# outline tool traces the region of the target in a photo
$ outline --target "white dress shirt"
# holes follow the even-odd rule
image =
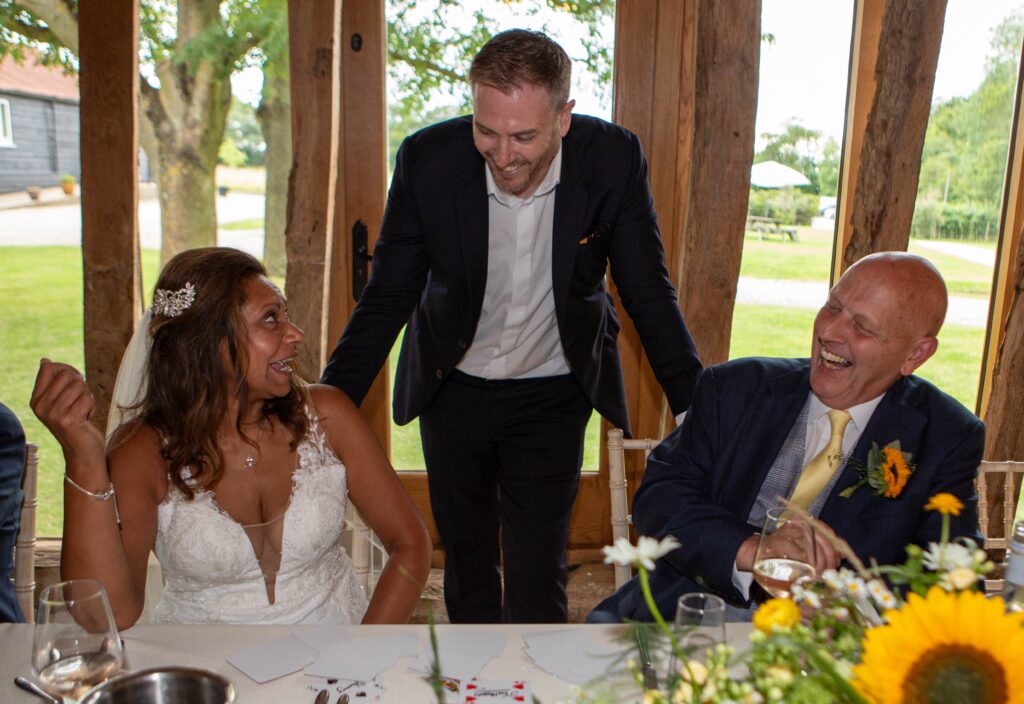
[[[555,190],[560,178],[562,153],[559,147],[544,178],[532,195],[524,199],[505,193],[497,188],[489,168],[485,169],[488,198],[489,227],[487,277],[481,312],[473,341],[457,368],[467,374],[488,379],[508,379],[552,376],[570,373],[558,331],[552,288],[552,249]]]

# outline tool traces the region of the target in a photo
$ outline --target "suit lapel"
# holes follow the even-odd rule
[[[581,129],[575,123],[562,141],[562,168],[555,194],[555,206],[553,222],[552,263],[552,284],[556,312],[561,316],[566,308],[570,283],[580,234],[584,231],[588,194],[580,182],[580,160],[571,138],[573,129]]]
[[[784,373],[770,380],[767,385],[769,398],[766,405],[751,403],[744,410],[757,409],[758,420],[748,425],[747,430],[739,441],[739,450],[733,464],[748,467],[749,472],[743,506],[734,507],[746,517],[758,496],[769,470],[789,436],[789,432],[778,432],[782,429],[791,429],[807,400],[809,389],[809,367],[805,364],[796,370]]]
[[[468,157],[460,174],[461,183],[455,199],[457,217],[470,303],[473,314],[473,324],[477,320],[482,303],[486,281],[488,258],[488,199],[484,172],[485,162],[475,150]]]
[[[850,535],[856,532],[855,528],[860,513],[870,502],[899,500],[877,497],[869,486],[863,486],[848,497],[839,496],[840,492],[861,480],[863,474],[856,468],[865,466],[868,452],[873,442],[882,447],[898,439],[903,450],[916,453],[927,417],[913,405],[909,397],[910,383],[904,378],[897,381],[883,397],[860,437],[851,458],[842,471],[821,513],[821,519],[828,524],[840,535]]]

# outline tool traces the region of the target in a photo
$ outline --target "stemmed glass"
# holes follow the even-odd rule
[[[699,655],[705,651],[725,642],[726,633],[725,625],[726,621],[725,602],[718,596],[701,592],[690,592],[679,597],[674,621],[682,635],[680,646],[693,650],[694,655]]]
[[[121,641],[103,585],[95,580],[80,579],[67,581],[47,587],[41,592],[34,634],[32,657],[32,672],[44,690],[66,702],[75,702],[93,687],[117,674],[123,664],[123,651]]]
[[[783,506],[768,510],[765,520],[764,529],[758,540],[753,566],[753,578],[773,597],[788,598],[793,585],[797,580],[815,577],[815,541],[813,528],[809,522],[800,517],[788,514]]]

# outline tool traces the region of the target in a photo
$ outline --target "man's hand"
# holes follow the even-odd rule
[[[735,562],[737,570],[743,572],[752,572],[753,568],[753,564],[760,535],[756,533],[747,538],[741,545],[737,553]]]

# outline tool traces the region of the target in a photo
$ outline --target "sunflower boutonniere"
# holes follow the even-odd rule
[[[898,439],[881,448],[875,442],[868,453],[866,465],[854,467],[862,474],[861,480],[841,492],[840,496],[849,497],[866,484],[870,486],[875,495],[887,498],[898,498],[915,468],[911,453],[901,451]]]

